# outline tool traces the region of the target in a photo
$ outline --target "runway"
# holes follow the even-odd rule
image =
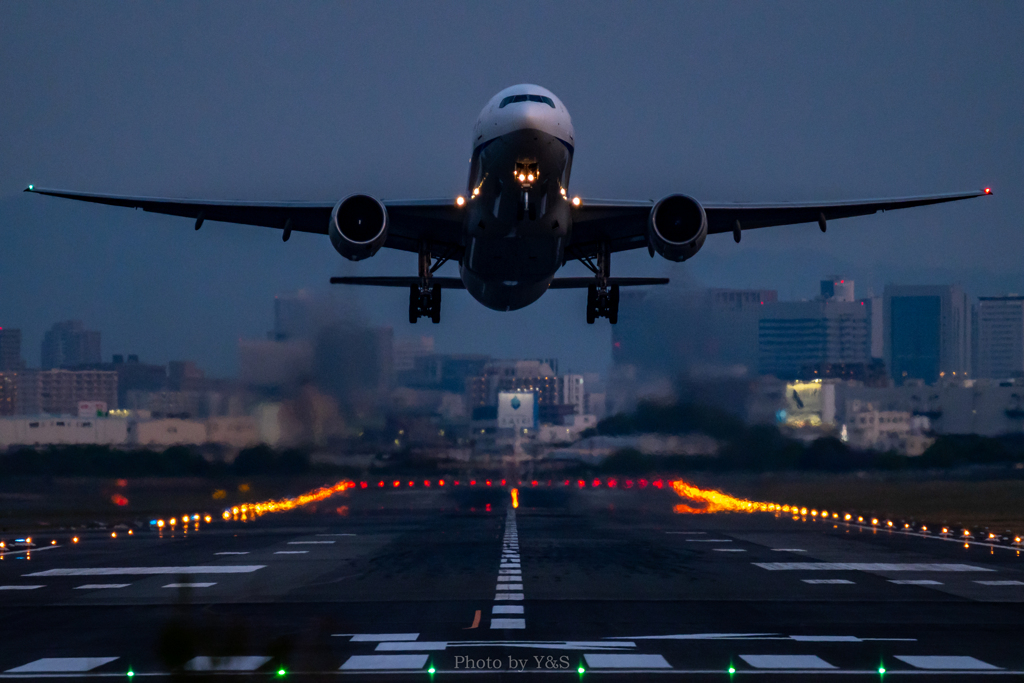
[[[337,675],[379,680],[481,678],[599,676],[601,681],[756,676],[758,680],[814,679],[832,675],[873,680],[890,676],[957,681],[1024,674],[1024,564],[1018,550],[901,535],[890,530],[761,513],[675,514],[676,496],[667,490],[522,490],[515,510],[507,490],[346,491],[311,509],[268,515],[251,522],[192,523],[188,529],[80,533],[76,544],[64,534],[36,538],[37,550],[8,552],[0,558],[0,676],[5,678],[162,676],[215,674],[228,677]]]

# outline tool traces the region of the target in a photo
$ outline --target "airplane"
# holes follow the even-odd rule
[[[119,196],[28,187],[28,192],[195,219],[195,231],[208,220],[281,229],[284,242],[296,231],[328,235],[333,247],[344,257],[355,262],[374,256],[382,247],[418,253],[418,275],[406,277],[333,277],[330,283],[410,288],[409,321],[415,324],[421,316],[440,323],[442,289],[464,289],[486,307],[500,311],[518,310],[536,301],[549,289],[587,288],[586,320],[592,325],[599,317],[617,323],[620,286],[667,284],[668,278],[612,277],[610,256],[617,252],[641,248],[678,263],[697,255],[708,235],[731,233],[737,244],[746,229],[815,222],[824,233],[830,220],[991,195],[991,190],[897,198],[822,202],[710,203],[679,192],[656,200],[621,201],[583,198],[569,193],[570,173],[575,151],[574,127],[566,107],[551,91],[533,84],[519,84],[500,91],[484,107],[473,127],[473,146],[466,195],[438,200],[384,200],[364,194],[352,194],[334,203],[291,201],[252,202]],[[569,260],[580,261],[593,277],[554,277]],[[449,260],[459,263],[460,278],[435,276],[435,272]]]

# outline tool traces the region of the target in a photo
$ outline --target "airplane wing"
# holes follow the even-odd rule
[[[334,203],[293,201],[257,202],[140,197],[66,191],[28,186],[27,192],[106,205],[140,209],[145,211],[195,219],[197,230],[206,221],[217,221],[327,235],[329,222]],[[461,215],[451,199],[433,200],[399,200],[383,201],[388,213],[389,229],[385,247],[407,251],[418,252],[423,243],[438,247],[438,253],[448,253],[457,259],[462,250],[461,237]]]
[[[992,191],[988,188],[978,191],[899,198],[807,203],[788,202],[774,203],[702,203],[708,219],[708,234],[733,233],[738,222],[741,230],[804,223],[814,223],[899,209],[936,204],[989,195]],[[567,249],[567,257],[572,259],[597,255],[603,242],[611,252],[647,247],[647,223],[654,201],[623,201],[592,199],[584,200],[574,210],[573,233],[571,242]]]

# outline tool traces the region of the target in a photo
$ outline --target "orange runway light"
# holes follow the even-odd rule
[[[77,537],[73,537],[72,539],[72,543],[77,543],[79,542],[79,538]]]
[[[672,480],[670,484],[675,493],[681,497],[698,504],[697,508],[689,504],[682,504],[675,506],[674,511],[679,514],[692,514],[711,513],[727,511],[742,512],[754,512],[769,504],[734,497],[720,491],[700,488],[683,480]]]
[[[512,502],[513,508],[519,508],[518,495],[518,489],[514,487],[511,491]]]

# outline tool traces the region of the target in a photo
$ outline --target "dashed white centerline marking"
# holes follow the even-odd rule
[[[307,554],[310,552],[306,550],[302,550],[298,551],[277,551],[273,554],[278,555],[302,554]]]
[[[836,667],[815,655],[739,655],[746,663],[755,668],[766,669],[835,669]]]
[[[523,593],[496,593],[494,600],[497,601],[522,601],[525,599]]]
[[[43,585],[0,585],[0,591],[5,590],[31,590],[40,589],[46,586]]]
[[[775,552],[790,552],[799,553],[808,552],[804,549],[794,548],[773,548],[772,551]]]
[[[853,584],[856,583],[850,580],[842,579],[803,579],[802,582],[813,585],[820,584]]]
[[[1001,668],[969,656],[911,656],[895,656],[895,658],[919,669],[936,670],[997,670]]]
[[[498,582],[512,582],[521,580],[521,575],[511,576],[513,575],[500,575],[498,578]]]
[[[249,554],[249,551],[224,551],[218,552],[213,554],[220,556],[245,555]]]
[[[42,658],[29,663],[6,671],[5,673],[54,673],[87,672],[118,659],[118,657],[96,657],[84,658],[70,657],[68,658]]]
[[[526,627],[525,618],[492,618],[490,626],[491,629],[525,629]]]
[[[74,588],[77,590],[86,590],[109,589],[118,589],[128,587],[132,584],[85,584]]]
[[[496,590],[523,591],[523,584],[520,583],[516,584],[500,584],[500,583],[496,586]]]
[[[524,614],[524,609],[522,605],[494,605],[492,608],[492,614]]]
[[[339,670],[373,670],[377,671],[422,669],[430,656],[426,654],[408,654],[404,655],[353,655],[341,666]]]
[[[324,533],[322,534],[316,534],[317,537],[348,537],[357,536],[357,534],[351,533]]]
[[[748,552],[744,549],[734,548],[713,548],[713,551],[720,552]]]
[[[379,643],[375,649],[377,651],[442,651],[446,649],[448,644],[447,641],[384,641]]]
[[[214,582],[194,582],[192,583],[173,583],[162,586],[164,588],[209,588],[217,584]]]
[[[709,543],[730,543],[734,541],[731,539],[686,539],[686,542]]]
[[[798,642],[862,642],[862,639],[854,636],[839,636],[817,635],[793,635],[789,638]]]
[[[597,669],[668,669],[672,668],[662,655],[654,654],[608,654],[584,653],[584,658],[590,668]]]
[[[706,535],[707,532],[701,531],[667,531],[666,534],[681,535]]]

